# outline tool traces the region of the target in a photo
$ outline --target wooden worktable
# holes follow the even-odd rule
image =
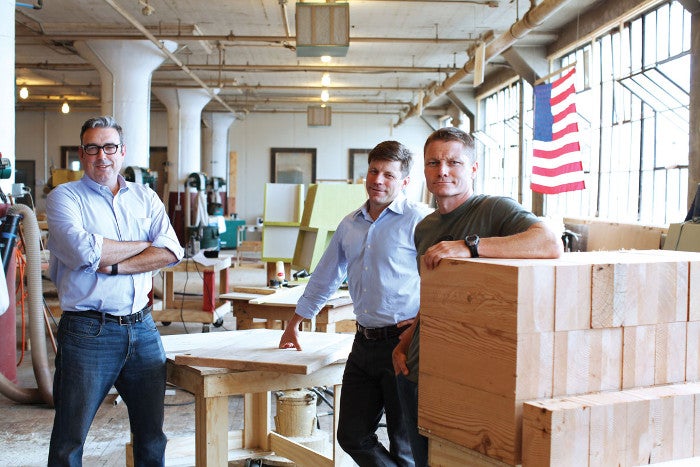
[[[197,466],[224,466],[228,464],[229,449],[272,451],[301,465],[334,466],[347,462],[346,457],[335,441],[336,418],[334,422],[334,454],[332,458],[311,450],[272,431],[270,425],[270,391],[319,386],[335,386],[334,405],[337,414],[344,363],[351,348],[353,336],[341,334],[302,333],[303,351],[277,349],[282,331],[260,329],[196,334],[162,336],[163,344],[167,354],[168,381],[194,394],[195,400],[195,446]],[[244,395],[244,428],[239,436],[228,433],[228,395]]]
[[[267,328],[273,328],[275,321],[281,321],[283,329],[294,312],[296,304],[304,289],[305,285],[300,285],[290,289],[282,288],[271,294],[267,291],[262,289],[257,294],[255,289],[248,289],[244,292],[233,292],[220,295],[219,299],[231,302],[233,314],[236,318],[237,329],[252,329],[254,319],[265,319]],[[353,304],[346,290],[337,294],[328,301],[316,316],[311,320],[309,330],[330,333],[341,331],[336,326],[342,321],[350,321],[355,319]]]

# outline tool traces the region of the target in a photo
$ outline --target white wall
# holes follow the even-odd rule
[[[409,198],[420,199],[424,182],[423,171],[423,143],[432,130],[419,118],[411,119],[397,128],[391,127],[395,119],[385,115],[365,115],[333,114],[331,127],[308,127],[306,114],[252,114],[231,124],[229,132],[230,150],[238,153],[238,165],[237,208],[239,217],[250,223],[263,214],[264,183],[270,182],[271,158],[270,149],[274,147],[295,148],[316,148],[316,179],[345,179],[349,177],[349,148],[371,148],[384,140],[397,140],[413,151],[415,159],[408,191]]]
[[[408,191],[409,198],[420,199],[424,182],[422,167],[422,147],[431,130],[421,118],[414,118],[396,128],[391,127],[395,119],[385,115],[357,115],[333,114],[331,127],[307,127],[306,114],[252,114],[232,123],[229,132],[229,150],[237,152],[238,156],[237,210],[240,218],[252,224],[263,212],[264,184],[270,181],[271,147],[282,147],[317,148],[316,179],[348,179],[349,148],[371,148],[382,141],[394,139],[413,150],[415,160]],[[72,111],[65,116],[58,109],[54,112],[16,112],[16,149],[17,159],[36,160],[37,193],[33,194],[38,212],[45,210],[43,188],[50,175],[50,168],[61,168],[60,146],[79,146],[79,134],[82,123],[97,113]],[[167,146],[167,114],[163,112],[153,112],[150,121],[150,146]]]

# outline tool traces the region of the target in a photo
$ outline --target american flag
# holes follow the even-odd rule
[[[554,194],[585,189],[579,142],[574,82],[575,68],[574,68],[552,83],[539,85],[534,88],[535,101],[534,114],[533,165],[530,190],[545,194]]]

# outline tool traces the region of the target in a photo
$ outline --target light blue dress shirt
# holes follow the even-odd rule
[[[392,325],[415,316],[419,309],[420,278],[418,273],[414,240],[414,228],[431,210],[427,206],[409,201],[402,192],[374,221],[369,214],[366,203],[357,210],[347,215],[340,223],[328,247],[316,267],[296,308],[296,313],[305,318],[311,319],[318,313],[346,276],[357,322],[364,327],[382,327]]]
[[[152,273],[108,275],[95,272],[99,266],[104,238],[120,241],[150,241],[154,247],[168,248],[180,261],[185,253],[173,229],[162,202],[154,191],[146,186],[125,181],[119,174],[119,191],[115,197],[108,188],[95,182],[85,175],[81,180],[59,185],[48,194],[46,207],[49,232],[48,248],[51,254],[49,274],[58,289],[61,309],[65,311],[77,311],[94,310],[116,315],[126,315],[140,310],[148,304],[148,294],[152,287]]]

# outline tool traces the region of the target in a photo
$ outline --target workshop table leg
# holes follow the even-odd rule
[[[261,393],[250,393],[244,394],[244,413],[243,446],[244,449],[252,449],[259,448],[263,450],[268,450],[268,435],[271,430],[270,423],[271,408],[270,397],[270,392],[265,392]]]
[[[207,311],[213,313],[216,308],[216,277],[214,271],[203,271],[203,311]]]
[[[219,294],[225,294],[229,292],[229,268],[223,268],[219,274]]]
[[[204,397],[195,395],[195,446],[196,456],[195,463],[197,467],[228,465],[228,396],[214,397]]]

